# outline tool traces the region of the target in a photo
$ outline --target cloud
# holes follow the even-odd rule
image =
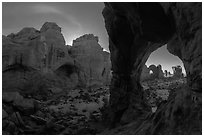
[[[71,22],[76,25],[79,30],[81,29],[81,25],[74,17],[67,13],[66,13],[60,9],[54,6],[47,5],[43,4],[35,4],[37,5],[33,5],[32,8],[33,12],[37,14],[55,14],[63,18],[69,22]]]
[[[39,5],[34,5],[32,6],[32,10],[36,13],[45,13],[45,14],[49,13],[62,14],[62,12],[55,7],[41,4],[37,4]]]

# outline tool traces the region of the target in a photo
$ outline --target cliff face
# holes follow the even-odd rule
[[[41,81],[43,76],[43,78],[47,78],[49,82],[44,82],[51,86],[52,86],[51,81],[54,80],[54,82],[58,86],[74,87],[80,84],[87,86],[91,85],[86,82],[96,82],[97,85],[103,85],[106,79],[105,75],[110,72],[110,67],[105,60],[104,53],[97,40],[93,35],[90,35],[93,40],[90,40],[86,38],[82,40],[80,38],[75,41],[73,46],[65,46],[65,41],[63,36],[61,32],[61,28],[55,23],[50,22],[46,22],[39,31],[33,28],[25,28],[16,34],[11,34],[7,36],[3,36],[2,53],[3,82],[3,87],[4,91],[25,90],[25,86],[29,80],[34,81]],[[107,71],[102,71],[105,69]]]
[[[3,70],[5,70],[10,66],[16,64],[20,64],[26,66],[33,67],[31,68],[35,69],[47,72],[56,69],[63,64],[68,63],[73,64],[73,60],[68,54],[68,49],[65,45],[64,37],[63,37],[61,33],[61,29],[53,27],[51,26],[57,26],[57,24],[53,23],[49,23],[47,22],[42,26],[41,31],[36,30],[33,28],[26,28],[22,29],[19,33],[10,35],[7,37],[4,36],[3,39],[9,39],[9,41],[5,42],[3,41]]]
[[[142,88],[140,84],[140,79],[143,66],[151,53],[163,45],[167,43],[169,52],[179,57],[183,61],[187,74],[187,78],[188,90],[180,90],[176,98],[174,98],[175,104],[168,102],[168,107],[173,109],[170,112],[164,109],[155,114],[161,116],[165,122],[155,120],[154,124],[150,125],[149,131],[142,131],[145,127],[141,128],[140,134],[148,133],[159,134],[163,131],[167,130],[168,125],[171,125],[168,134],[177,134],[179,129],[183,133],[189,130],[190,127],[184,127],[181,125],[190,125],[187,120],[182,124],[183,118],[176,114],[179,112],[186,116],[186,119],[190,119],[188,112],[192,112],[193,108],[198,106],[201,102],[195,102],[191,99],[187,97],[193,96],[196,92],[196,98],[200,98],[202,89],[201,82],[202,81],[201,72],[202,48],[201,43],[201,25],[202,19],[201,15],[202,7],[202,3],[158,3],[105,3],[105,7],[103,11],[103,15],[105,20],[105,24],[109,37],[109,48],[111,53],[111,57],[113,74],[110,92],[110,119],[113,128],[119,122],[127,123],[136,120],[143,119],[150,110],[148,110],[142,96]],[[195,123],[191,126],[199,129],[201,128],[199,120],[200,110]],[[168,117],[161,115],[164,113],[168,113],[172,121],[168,120]],[[191,132],[196,134],[199,132],[193,131]],[[183,104],[187,104],[191,102],[190,106]],[[163,130],[161,124],[165,125]],[[187,107],[190,111],[186,112]],[[157,129],[154,128],[155,125]]]
[[[181,59],[184,64],[185,69],[187,74],[187,81],[192,90],[199,91],[203,90],[202,89],[202,37],[202,13],[199,11],[202,9],[202,5],[198,3],[187,3],[183,4],[179,3],[176,3],[175,6],[170,5],[169,9],[173,9],[172,10],[174,16],[177,29],[177,31],[173,38],[169,41],[167,48],[170,53],[177,56]],[[165,7],[165,9],[167,8],[169,7]]]
[[[102,84],[104,80],[108,77],[109,77],[110,70],[110,66],[109,55],[103,51],[103,50],[99,44],[98,43],[98,38],[91,34],[87,34],[80,37],[73,41],[73,46],[71,47],[69,52],[72,57],[73,57],[75,61],[79,63],[81,67],[80,68],[83,73],[80,74],[80,78],[84,80],[86,85],[89,86],[96,84]]]

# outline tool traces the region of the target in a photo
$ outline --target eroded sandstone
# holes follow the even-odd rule
[[[32,92],[40,92],[41,88],[44,84],[43,91],[49,88],[53,88],[58,87],[58,88],[65,87],[73,88],[77,86],[102,85],[106,83],[107,84],[109,79],[110,67],[109,53],[106,54],[98,43],[98,38],[92,34],[83,36],[75,40],[73,46],[65,46],[65,41],[63,36],[61,32],[61,28],[55,23],[51,22],[46,22],[39,31],[33,28],[24,28],[19,32],[15,34],[11,34],[7,36],[3,36],[3,48],[2,46],[3,53],[2,57],[3,61],[3,91]]]
[[[201,43],[201,3],[105,3],[105,7],[103,11],[103,15],[105,20],[105,24],[109,37],[109,46],[111,54],[112,67],[113,75],[110,90],[110,117],[112,127],[115,127],[116,123],[125,122],[129,122],[145,117],[149,110],[146,109],[142,94],[142,89],[140,83],[140,76],[144,65],[150,54],[159,47],[167,43],[169,52],[179,57],[183,61],[187,74],[187,87],[186,94],[193,94],[193,90],[201,93],[202,84],[201,71],[202,60]],[[178,127],[184,134],[188,129],[187,127],[181,128],[182,124],[176,124],[171,125],[171,129],[177,128],[177,130],[172,130],[167,133],[169,134],[177,134]],[[175,121],[166,121],[166,116],[163,121],[167,124],[174,123],[180,115],[174,115],[172,111],[170,113]],[[158,127],[158,129],[153,132],[147,132],[147,134],[160,134],[162,128]],[[189,109],[189,111],[193,110],[199,103],[194,103]],[[176,110],[176,106],[168,102],[168,107],[172,107]],[[183,103],[191,102],[192,98],[187,98]],[[178,94],[179,98],[185,98],[184,94]],[[144,129],[147,124],[143,123],[144,124],[141,130]],[[183,112],[184,106],[180,106]],[[159,113],[165,113],[164,109]],[[197,124],[199,123],[199,119],[197,119]],[[197,94],[197,96],[201,96],[201,94]],[[176,105],[180,105],[177,101]],[[150,127],[154,127],[151,123]]]

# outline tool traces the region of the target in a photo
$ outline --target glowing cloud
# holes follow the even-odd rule
[[[64,12],[56,7],[48,5],[40,4],[35,4],[37,5],[33,5],[32,8],[33,12],[37,14],[56,14],[61,17],[68,21],[68,22],[72,22],[72,24],[76,25],[79,30],[81,29],[81,24],[72,16],[67,13]]]
[[[56,8],[52,6],[45,5],[41,4],[37,4],[32,6],[32,10],[36,13],[46,13],[44,14],[51,13],[62,14],[62,12]]]

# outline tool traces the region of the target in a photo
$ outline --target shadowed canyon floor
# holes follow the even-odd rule
[[[3,134],[69,134],[106,134],[106,129],[107,127],[103,121],[103,117],[102,114],[105,108],[108,103],[109,97],[109,89],[106,85],[102,87],[85,89],[86,88],[79,88],[71,90],[66,90],[54,93],[50,91],[49,96],[46,100],[37,100],[32,98],[32,96],[28,97],[24,97],[17,92],[7,93],[3,93]],[[186,78],[179,79],[167,78],[162,79],[158,79],[141,82],[144,89],[144,95],[150,107],[152,107],[152,114],[157,110],[159,105],[167,100],[176,89],[182,86],[186,83]]]

